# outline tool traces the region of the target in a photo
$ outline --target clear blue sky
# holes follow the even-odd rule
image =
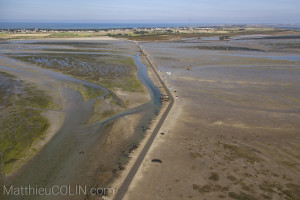
[[[180,22],[203,23],[300,23],[300,0],[0,0],[0,21],[35,22],[90,22],[94,23],[113,22]]]

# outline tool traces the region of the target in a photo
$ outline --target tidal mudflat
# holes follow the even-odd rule
[[[156,139],[134,180],[125,199],[228,199],[300,199],[300,123],[300,40],[299,36],[270,36],[266,35],[248,36],[236,36],[232,37],[230,41],[219,41],[218,37],[194,38],[161,42],[140,42],[143,47],[153,60],[175,98],[176,102],[162,129],[162,133]],[[151,162],[158,159],[162,162]]]
[[[146,68],[140,60],[139,51],[135,43],[121,40],[74,40],[70,39],[58,40],[52,39],[48,40],[27,40],[5,41],[0,43],[1,98],[1,128],[6,131],[1,133],[1,170],[1,185],[28,186],[28,185],[46,188],[56,185],[80,186],[90,188],[107,188],[123,169],[129,158],[129,155],[138,145],[153,118],[158,114],[161,104],[159,100],[160,92],[148,77]],[[99,195],[86,195],[82,194],[74,196],[71,199],[88,199],[99,198]],[[53,199],[54,195],[34,195],[27,198],[34,199]],[[4,199],[19,199],[19,195],[3,195]],[[62,195],[54,198],[61,199],[67,199],[71,197]]]

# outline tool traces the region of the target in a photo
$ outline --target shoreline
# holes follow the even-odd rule
[[[152,132],[157,125],[159,121],[166,109],[168,104],[162,104],[161,108],[158,115],[153,119],[145,134],[144,138],[140,141],[138,147],[130,153],[129,158],[130,158],[127,164],[126,163],[124,167],[125,169],[119,175],[110,185],[110,187],[115,188],[113,189],[118,190],[123,183],[129,172],[133,166],[138,156],[141,152],[146,143],[150,137]],[[157,85],[159,82],[154,74],[153,69],[147,65],[147,72],[149,77],[153,82],[159,89],[162,93],[163,92],[162,87]],[[115,195],[115,194],[111,196],[108,196],[109,199],[114,199]]]
[[[164,83],[161,78],[157,70],[148,56],[143,50],[141,46],[136,42],[137,46],[141,49],[142,55],[145,60],[147,64],[147,71],[150,78],[156,85],[162,93],[167,93],[170,97],[171,101],[167,104],[164,104],[160,110],[159,114],[152,122],[148,131],[149,132],[140,143],[138,149],[134,151],[133,155],[130,155],[135,159],[132,159],[126,164],[124,172],[120,176],[111,186],[119,191],[111,196],[110,197],[116,200],[121,199],[125,196],[134,179],[135,176],[148,153],[157,137],[159,131],[163,125],[165,120],[169,116],[169,112],[173,109],[174,100],[173,96]],[[156,84],[159,82],[161,87]],[[151,70],[151,76],[149,72],[150,72]]]
[[[131,200],[128,196],[133,189],[138,185],[139,181],[141,181],[143,177],[145,172],[149,166],[152,162],[152,159],[159,159],[156,157],[152,157],[152,153],[154,149],[164,143],[169,132],[171,127],[174,127],[174,124],[180,115],[182,111],[184,106],[184,102],[181,101],[181,104],[178,103],[177,100],[174,100],[174,103],[166,119],[159,130],[165,134],[163,135],[158,134],[155,138],[148,151],[148,152],[136,173],[127,191],[124,195],[122,199],[127,200]],[[157,125],[157,123],[166,109],[168,104],[164,104],[164,106],[161,110],[160,114],[152,125],[151,130]],[[168,89],[169,88],[172,87],[169,82],[165,79],[164,78],[164,83]],[[153,60],[149,59],[153,66]],[[162,72],[157,73],[160,75],[161,73]],[[172,96],[174,95],[171,92]]]

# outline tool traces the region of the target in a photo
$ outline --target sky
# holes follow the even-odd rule
[[[281,23],[285,24],[300,23],[300,0],[0,0],[0,21],[5,22],[53,22],[98,23]]]

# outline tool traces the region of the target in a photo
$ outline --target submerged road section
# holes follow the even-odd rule
[[[149,65],[153,70],[156,76],[160,82],[164,89],[166,93],[170,98],[170,101],[167,108],[152,133],[147,142],[143,148],[137,159],[129,172],[123,183],[119,189],[114,199],[115,200],[122,200],[129,187],[133,179],[141,164],[149,150],[151,146],[161,127],[169,113],[174,103],[174,99],[171,93],[159,75],[156,69],[153,65],[148,56],[143,50],[139,44],[137,43],[142,53],[142,54],[146,59],[146,60],[149,64]]]

